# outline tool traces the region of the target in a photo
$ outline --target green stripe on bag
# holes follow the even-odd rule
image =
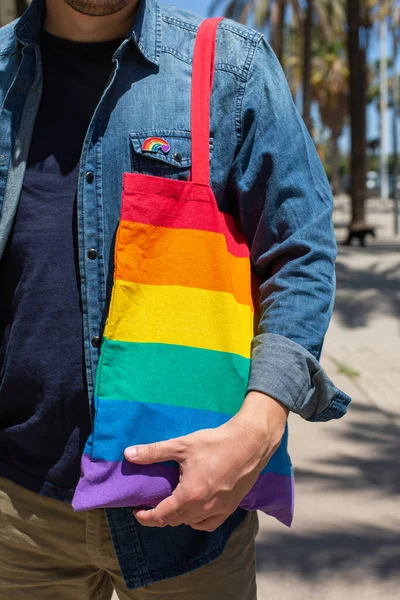
[[[98,397],[157,404],[166,404],[201,409],[233,415],[237,413],[241,406],[245,397],[249,374],[250,360],[238,355],[175,345],[159,344],[127,343],[104,339],[99,367],[99,385],[96,391]]]

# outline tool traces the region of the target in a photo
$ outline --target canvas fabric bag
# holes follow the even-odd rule
[[[221,19],[206,19],[199,28],[193,61],[191,118],[192,138],[192,170],[189,182],[135,173],[124,173],[121,215],[116,241],[114,281],[109,311],[103,338],[96,380],[94,425],[82,458],[81,476],[73,500],[75,511],[111,507],[153,507],[172,493],[179,480],[179,465],[174,462],[137,466],[124,459],[124,448],[180,437],[198,430],[221,426],[238,412],[245,398],[250,369],[251,342],[254,336],[258,307],[258,287],[251,267],[249,246],[239,224],[231,215],[220,212],[210,184],[210,102],[213,79],[217,29]],[[287,427],[282,442],[253,488],[240,504],[247,510],[260,509],[288,525],[292,522],[294,487],[291,464],[287,450],[288,432]]]

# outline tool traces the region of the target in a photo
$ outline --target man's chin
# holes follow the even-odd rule
[[[104,16],[108,16],[116,13],[123,9],[130,4],[133,4],[133,0],[64,0],[65,3],[78,12],[85,15],[95,17]]]

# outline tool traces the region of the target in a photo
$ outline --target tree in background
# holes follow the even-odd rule
[[[367,170],[366,110],[367,106],[367,84],[368,70],[366,50],[366,29],[370,24],[368,12],[368,8],[362,0],[347,0],[348,55],[350,78],[350,106],[351,128],[351,217],[350,230],[355,231],[365,228],[366,175]]]
[[[227,6],[227,16],[246,22],[253,10],[256,24],[262,27],[271,22],[270,35],[272,44],[279,57],[288,77],[290,87],[294,98],[301,89],[303,97],[303,116],[309,130],[312,131],[311,105],[314,100],[318,103],[323,124],[330,129],[332,136],[330,147],[331,167],[334,191],[339,191],[339,152],[338,141],[343,129],[348,110],[348,70],[343,42],[346,16],[344,0],[310,0],[306,3],[298,1],[280,0],[273,2],[266,0],[253,1],[231,0]],[[293,22],[288,22],[289,6]],[[286,37],[285,34],[285,17],[286,21]]]
[[[393,115],[393,164],[394,186],[394,211],[395,215],[394,224],[395,234],[398,235],[400,230],[399,199],[400,194],[398,186],[398,182],[400,173],[399,154],[398,127],[398,123],[400,115],[400,77],[396,68],[400,50],[400,5],[392,6],[392,25],[393,47],[393,59],[392,93]]]
[[[313,60],[311,83],[312,97],[317,102],[322,122],[330,131],[330,138],[329,149],[331,184],[333,193],[337,194],[341,192],[340,171],[340,160],[339,139],[342,133],[348,115],[349,105],[349,71],[345,49],[342,41],[337,41],[320,50]]]
[[[367,168],[366,111],[369,80],[369,67],[367,61],[367,48],[370,31],[374,22],[394,12],[394,7],[400,5],[398,0],[226,0],[227,15],[245,23],[253,14],[255,24],[268,30],[270,40],[284,67],[294,98],[301,89],[303,96],[303,115],[307,125],[311,129],[311,105],[313,101],[318,103],[322,123],[332,131],[330,147],[332,186],[335,192],[339,190],[339,158],[338,139],[343,129],[349,109],[350,114],[352,146],[351,151],[352,213],[350,229],[362,229],[365,225],[366,176]],[[214,5],[223,4],[223,0],[214,0]],[[393,36],[397,33],[393,28]],[[291,25],[289,17],[293,20]]]
[[[236,20],[242,23],[247,23],[250,17],[253,16],[255,27],[264,28],[268,26],[270,34],[270,44],[282,65],[285,49],[285,25],[288,16],[289,8],[297,27],[302,27],[302,13],[301,0],[229,0],[227,3],[222,0],[212,0],[209,13],[213,14],[220,6],[225,4],[225,16]]]
[[[294,25],[291,29],[296,31],[295,39],[302,40],[302,67],[303,117],[310,132],[312,128],[311,111],[312,95],[311,84],[313,32],[315,15],[324,14],[328,25],[328,16],[323,7],[330,0],[322,0],[322,7],[318,1],[310,0],[305,4],[300,0],[229,0],[225,13],[227,17],[246,23],[252,13],[254,17],[255,25],[262,28],[268,26],[270,34],[270,43],[277,56],[284,68],[288,66],[285,60],[285,29],[290,11]],[[221,4],[223,0],[214,0],[210,8],[211,14]]]
[[[317,26],[314,30],[315,41],[313,48],[313,55],[310,85],[313,100],[317,102],[322,123],[330,130],[329,156],[331,185],[333,193],[337,194],[341,192],[339,139],[347,120],[349,108],[349,72],[347,54],[345,29],[344,25],[346,21],[346,8],[343,0],[320,0],[316,2]]]
[[[343,20],[340,20],[340,25],[336,31],[332,20],[328,31],[325,25],[318,20],[314,25],[314,37],[312,51],[310,86],[311,100],[317,104],[323,126],[330,130],[330,136],[326,161],[334,194],[338,194],[341,190],[340,171],[340,159],[339,140],[347,120],[349,108],[349,71],[347,57],[346,38],[343,28]],[[288,57],[286,61],[287,70],[290,75],[289,81],[293,97],[295,97],[303,85],[303,63],[301,55],[297,53]],[[343,17],[345,16],[344,5],[343,3]]]
[[[303,58],[303,118],[308,129],[311,133],[312,128],[311,111],[311,103],[312,99],[311,94],[311,80],[312,58],[313,25],[314,19],[314,0],[308,0],[305,12],[304,25],[304,35]]]

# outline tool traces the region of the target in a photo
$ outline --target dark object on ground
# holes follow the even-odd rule
[[[369,235],[376,238],[375,227],[362,227],[364,228],[350,229],[349,234],[347,239],[343,244],[348,246],[352,245],[352,239],[358,239],[360,246],[365,247],[365,238]]]

